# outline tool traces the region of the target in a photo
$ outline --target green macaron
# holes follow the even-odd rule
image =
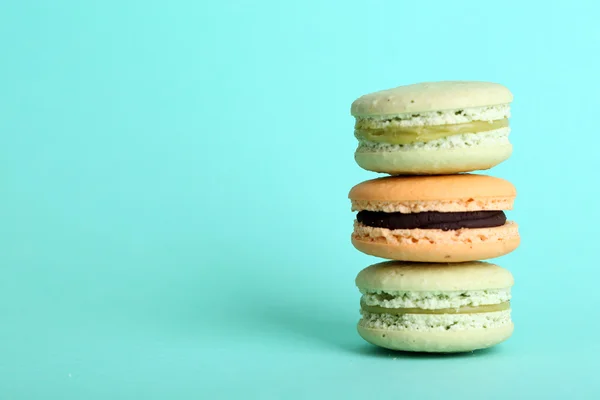
[[[445,81],[406,85],[365,95],[352,102],[351,113],[356,120],[354,133],[360,144],[355,154],[355,160],[364,169],[393,175],[428,174],[450,174],[488,169],[507,159],[513,151],[508,138],[510,131],[508,119],[510,115],[510,104],[514,97],[506,87],[495,83],[467,81]]]
[[[392,261],[373,265],[361,271],[356,278],[356,284],[361,292],[361,318],[358,324],[358,332],[368,342],[387,349],[421,352],[466,352],[493,346],[508,339],[513,331],[510,304],[513,277],[509,271],[493,264],[481,262],[427,264]]]

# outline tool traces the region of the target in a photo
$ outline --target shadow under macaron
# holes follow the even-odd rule
[[[362,355],[380,358],[391,358],[396,359],[400,358],[407,359],[424,359],[428,360],[435,359],[453,359],[479,357],[487,357],[500,351],[495,347],[466,352],[446,353],[414,352],[391,350],[366,343],[357,351]]]
[[[356,321],[341,315],[336,316],[336,313],[331,310],[326,311],[322,309],[322,305],[315,306],[296,304],[289,301],[283,304],[275,304],[266,301],[256,317],[260,320],[266,333],[272,333],[288,340],[315,345],[350,351],[357,351],[361,346],[362,340],[356,331]]]

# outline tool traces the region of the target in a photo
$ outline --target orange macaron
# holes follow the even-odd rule
[[[517,223],[507,220],[504,211],[512,209],[516,193],[515,187],[508,181],[490,176],[469,174],[440,176],[404,176],[379,178],[363,182],[352,188],[349,194],[353,211],[358,211],[352,236],[352,243],[359,250],[367,254],[387,259],[420,262],[458,262],[488,259],[508,254],[517,248],[520,242]]]

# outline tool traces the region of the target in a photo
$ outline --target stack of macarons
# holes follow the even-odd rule
[[[351,113],[356,118],[355,135],[359,142],[355,157],[358,165],[367,170],[392,175],[362,182],[351,189],[349,196],[353,211],[357,212],[352,239],[355,248],[366,254],[390,260],[370,266],[359,273],[356,283],[362,295],[360,304],[362,317],[358,325],[359,334],[370,343],[394,350],[434,352],[461,352],[490,347],[507,339],[512,334],[513,326],[510,316],[510,289],[514,281],[510,272],[496,265],[480,261],[505,255],[516,249],[520,241],[517,224],[506,219],[505,210],[511,210],[517,191],[507,180],[468,172],[489,169],[511,156],[512,146],[508,140],[511,92],[502,85],[484,82],[448,81],[403,86],[362,96],[352,104]]]

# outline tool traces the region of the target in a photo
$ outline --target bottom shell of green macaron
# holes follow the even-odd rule
[[[393,350],[416,352],[446,353],[467,352],[491,347],[508,339],[512,334],[514,326],[510,318],[510,310],[500,312],[473,314],[457,314],[422,315],[416,314],[401,316],[363,313],[363,317],[358,324],[358,332],[363,339],[374,345]]]
[[[450,174],[490,169],[509,158],[512,153],[512,144],[505,142],[474,144],[470,146],[456,147],[436,147],[431,145],[427,147],[407,146],[387,146],[378,144],[373,147],[366,146],[364,143],[360,145],[355,154],[355,159],[358,165],[366,170],[394,175],[423,175]]]

